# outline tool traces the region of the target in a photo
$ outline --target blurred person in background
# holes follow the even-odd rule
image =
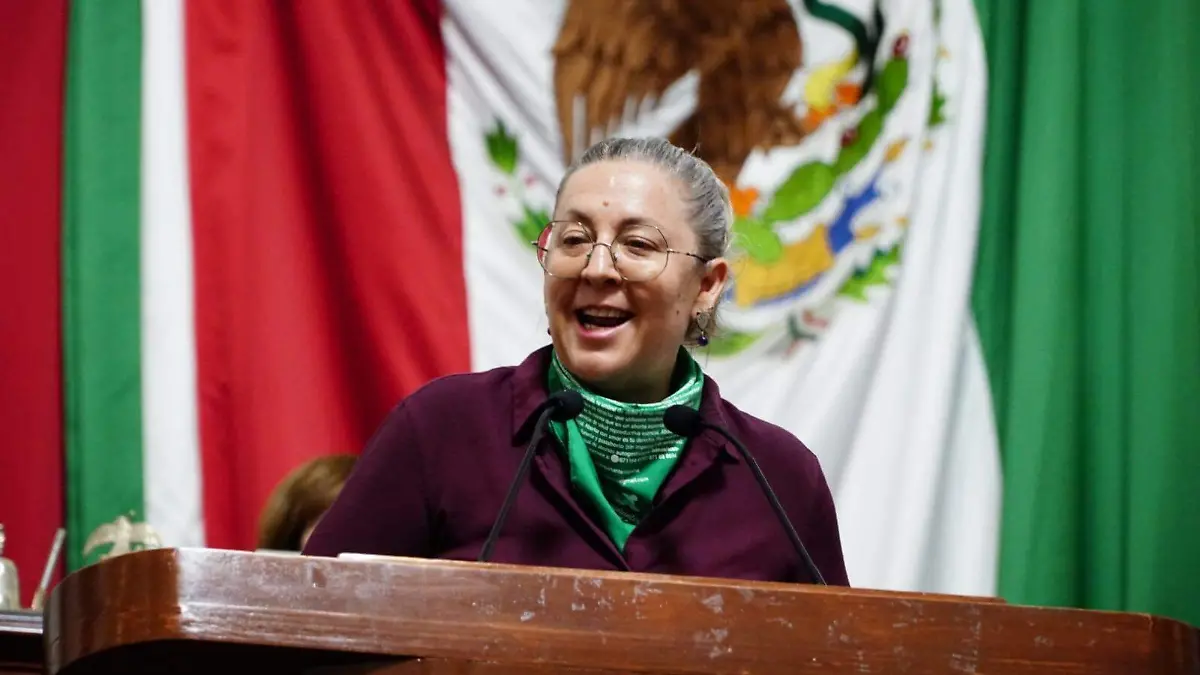
[[[357,459],[357,455],[338,454],[318,457],[294,469],[274,489],[260,514],[257,545],[259,549],[300,552],[319,520],[334,502],[352,471]]]

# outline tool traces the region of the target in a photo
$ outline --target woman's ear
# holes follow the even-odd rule
[[[700,291],[696,299],[693,309],[693,315],[699,312],[708,312],[714,309],[720,298],[729,277],[729,263],[723,258],[716,258],[705,264],[705,270],[700,282]]]

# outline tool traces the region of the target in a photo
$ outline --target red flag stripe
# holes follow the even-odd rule
[[[310,3],[278,4],[222,0],[187,4],[187,53],[201,443],[207,541],[215,547],[253,547],[255,519],[270,489],[290,468],[315,455],[359,450],[396,400],[431,378],[470,367],[459,198],[446,129],[446,79],[440,29],[440,5],[434,2]]]
[[[18,566],[24,604],[28,603],[42,571],[56,529],[63,521],[62,464],[60,273],[61,164],[63,87],[67,0],[22,0],[0,3],[0,23],[6,34],[0,45],[0,153],[0,307],[0,430],[0,520],[8,534],[5,552]]]

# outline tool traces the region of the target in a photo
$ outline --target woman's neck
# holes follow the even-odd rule
[[[664,399],[669,395],[671,390],[669,378],[655,378],[655,381],[648,382],[643,380],[619,383],[605,384],[582,383],[598,395],[623,403],[638,404],[655,403]]]

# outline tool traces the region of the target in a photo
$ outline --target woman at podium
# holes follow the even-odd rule
[[[743,412],[721,397],[717,383],[705,375],[686,347],[707,344],[730,268],[724,257],[730,242],[732,215],[728,191],[705,162],[661,139],[608,139],[590,148],[566,173],[559,187],[553,217],[535,244],[544,276],[544,299],[551,344],[532,353],[519,365],[437,379],[401,401],[390,413],[364,451],[344,489],[309,538],[304,553],[325,556],[352,553],[473,560],[532,565],[847,585],[834,502],[817,458],[789,432]]]

